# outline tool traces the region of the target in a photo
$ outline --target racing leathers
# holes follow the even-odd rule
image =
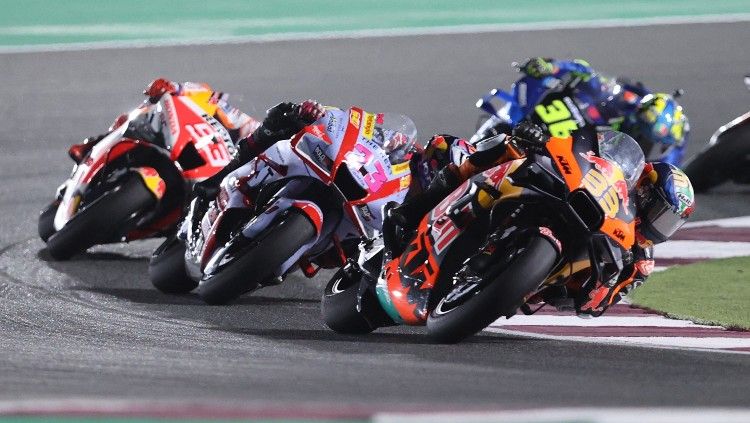
[[[305,126],[313,123],[324,115],[325,109],[321,104],[313,100],[307,100],[299,104],[288,102],[280,103],[269,109],[261,125],[257,126],[253,133],[237,142],[237,149],[233,158],[227,166],[209,178],[195,185],[194,192],[199,198],[206,200],[214,197],[218,192],[218,186],[225,177],[238,168],[247,163],[277,142],[291,137],[298,132]]]
[[[256,120],[228,103],[228,94],[213,90],[208,84],[192,82],[176,83],[160,77],[151,82],[142,93],[148,97],[140,107],[145,111],[150,111],[163,95],[168,93],[174,96],[184,96],[189,98],[204,111],[226,129],[234,143],[247,136],[261,124]],[[154,119],[151,113],[145,113],[143,117],[130,122],[126,136],[144,140],[158,144],[164,140],[160,130],[161,124],[160,119]],[[121,114],[113,123],[105,134],[86,138],[82,143],[73,145],[69,151],[70,156],[79,163],[88,151],[109,133],[116,129],[126,122],[128,118],[128,114]]]
[[[389,210],[384,225],[384,235],[394,238],[386,228],[394,224],[407,231],[415,228],[424,215],[461,184],[472,176],[510,160],[521,158],[523,153],[514,148],[509,148],[506,135],[502,134],[495,137],[484,140],[476,145],[476,151],[471,154],[459,165],[451,163],[439,171],[428,188],[424,191],[412,196],[401,205]],[[573,297],[573,303],[576,313],[580,315],[599,316],[611,305],[617,303],[626,295],[645,281],[653,268],[653,249],[647,243],[635,244],[632,249],[624,269],[614,281],[596,281],[585,286],[574,285],[564,292],[565,299]],[[504,230],[500,229],[488,235],[484,245],[465,264],[457,273],[457,277],[467,280],[471,278],[481,279],[481,275],[494,263],[500,261],[501,248],[497,248],[502,238]],[[514,129],[512,140],[524,151],[542,151],[548,138],[537,125],[522,122]],[[562,307],[566,303],[558,296],[553,296],[559,291],[551,290],[546,293],[542,291],[542,300]],[[545,298],[544,294],[554,294]]]
[[[648,160],[665,162],[679,166],[682,161],[689,134],[689,125],[684,117],[685,123],[677,123],[679,136],[668,145],[655,142],[650,129],[662,129],[659,125],[644,131],[643,100],[656,94],[644,86],[641,82],[633,81],[623,77],[609,78],[596,71],[585,60],[577,59],[572,61],[538,57],[533,57],[520,66],[520,71],[529,77],[538,80],[539,84],[526,84],[526,96],[528,104],[533,105],[548,87],[542,81],[548,77],[559,79],[567,75],[581,78],[583,84],[587,88],[580,90],[584,96],[593,96],[598,98],[586,98],[585,101],[595,101],[600,103],[600,110],[612,129],[626,133],[635,139],[641,146]],[[678,114],[682,115],[681,108]]]

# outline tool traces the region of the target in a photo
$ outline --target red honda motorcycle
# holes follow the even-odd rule
[[[147,101],[116,121],[109,133],[87,151],[82,152],[79,145],[72,146],[69,154],[77,161],[70,176],[58,189],[54,200],[41,212],[38,222],[39,237],[47,243],[47,250],[54,259],[66,259],[95,245],[162,236],[174,230],[181,216],[186,196],[193,184],[213,175],[230,162],[235,147],[228,131],[213,115],[216,104],[199,104],[188,97],[166,94],[153,104]]]

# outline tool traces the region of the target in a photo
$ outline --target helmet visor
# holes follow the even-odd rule
[[[648,238],[655,237],[651,241],[663,242],[670,237],[685,223],[685,219],[676,211],[672,207],[667,199],[663,197],[662,193],[653,189],[653,195],[649,204],[645,207],[646,213],[644,219],[647,223],[649,227],[649,232],[654,232],[650,237],[647,233]]]

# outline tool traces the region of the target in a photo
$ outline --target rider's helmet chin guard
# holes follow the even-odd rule
[[[647,163],[636,187],[636,203],[638,211],[638,224],[636,229],[638,233],[639,243],[648,245],[657,244],[665,241],[675,233],[685,222],[694,210],[695,200],[692,186],[687,176],[679,169],[671,164],[659,162]]]
[[[670,149],[683,144],[689,128],[689,122],[682,108],[671,95],[663,93],[648,94],[642,98],[635,114],[635,124],[638,134],[637,139],[648,159],[654,149],[661,154],[665,153]]]

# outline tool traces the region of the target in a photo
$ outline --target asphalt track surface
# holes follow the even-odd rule
[[[554,406],[746,406],[750,385],[750,356],[744,355],[571,343],[482,334],[456,346],[431,345],[417,328],[386,329],[365,337],[340,336],[329,331],[320,323],[318,298],[325,275],[312,282],[293,275],[280,287],[259,291],[228,307],[206,306],[195,295],[169,296],[154,292],[147,278],[148,255],[155,242],[100,247],[69,262],[51,262],[36,235],[36,215],[71,169],[65,151],[70,143],[105,129],[114,116],[140,102],[139,90],[157,74],[180,80],[206,81],[230,93],[239,107],[259,112],[281,100],[313,98],[335,105],[357,104],[369,110],[403,112],[413,117],[424,139],[431,132],[450,132],[468,136],[476,121],[475,99],[492,86],[507,87],[516,76],[507,64],[529,56],[584,57],[599,69],[640,79],[656,89],[686,88],[683,102],[693,125],[693,152],[718,126],[748,109],[750,94],[743,87],[742,76],[750,70],[750,23],[714,25],[699,24],[627,29],[593,29],[295,42],[0,55],[0,223],[0,400],[79,397],[115,399],[218,401],[293,409],[305,404],[332,410],[499,408]],[[730,186],[698,199],[698,217],[703,219],[750,214],[750,188]]]

